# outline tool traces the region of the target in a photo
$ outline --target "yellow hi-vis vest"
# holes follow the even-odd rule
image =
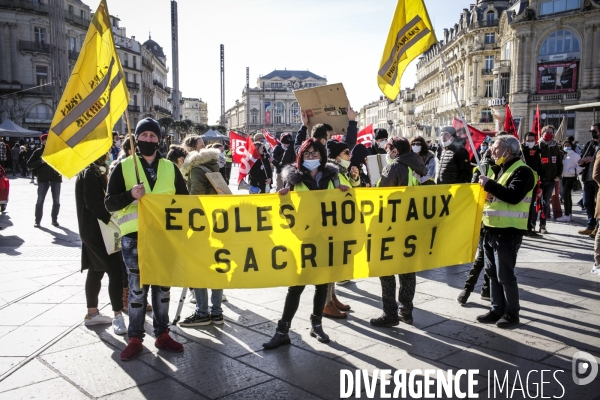
[[[527,226],[530,206],[533,192],[533,187],[518,204],[510,204],[495,198],[491,202],[487,200],[484,206],[482,223],[487,227],[500,228],[514,228],[522,230],[527,230]],[[520,160],[517,160],[508,170],[503,173],[497,181],[498,184],[505,186],[509,179],[517,168],[524,166],[530,168]],[[489,171],[492,171],[490,167]]]
[[[407,166],[408,170],[408,182],[407,186],[419,186],[419,182],[413,171],[410,167]],[[376,187],[380,187],[381,178],[377,181]]]
[[[152,189],[145,178],[143,183],[146,193],[161,194],[176,194],[175,184],[175,175],[174,166],[170,161],[160,158],[158,164],[157,179],[153,189]],[[138,231],[138,202],[137,200],[118,212],[118,222],[123,236]],[[121,164],[126,190],[131,190],[137,183],[135,171],[134,158],[137,163],[139,172],[143,174],[143,168],[140,161],[137,156],[130,156],[121,162]]]
[[[227,150],[226,152],[225,150],[225,157],[226,163],[232,163],[232,154],[231,150]]]

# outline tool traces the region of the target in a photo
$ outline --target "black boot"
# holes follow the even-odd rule
[[[262,344],[265,349],[274,349],[282,345],[286,345],[290,344],[290,340],[288,332],[289,332],[290,324],[289,322],[285,322],[280,320],[277,327],[275,334],[270,341]]]
[[[330,340],[328,335],[324,332],[321,324],[322,320],[322,316],[318,316],[311,314],[310,318],[312,327],[310,333],[311,337],[316,337],[320,342],[324,343],[328,343]]]

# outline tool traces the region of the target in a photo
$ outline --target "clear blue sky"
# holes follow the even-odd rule
[[[343,82],[353,108],[358,109],[366,103],[378,99],[381,93],[377,85],[376,75],[397,0],[220,0],[216,1],[180,0],[178,4],[179,16],[180,87],[185,97],[199,97],[208,102],[209,123],[214,124],[220,114],[220,69],[219,60],[220,44],[225,44],[225,108],[230,108],[241,95],[246,80],[246,67],[250,67],[250,83],[253,88],[259,75],[265,75],[276,69],[307,70],[326,77],[329,83]],[[121,18],[121,27],[126,27],[128,37],[133,35],[143,44],[151,30],[153,40],[163,46],[168,58],[167,63],[171,65],[170,17],[170,0],[108,0],[109,12]],[[448,28],[458,22],[460,14],[473,0],[454,1],[442,0],[425,0],[438,40],[442,38],[444,28]],[[412,64],[402,78],[402,88],[414,85],[416,67]],[[94,10],[98,5],[89,0],[84,0]]]

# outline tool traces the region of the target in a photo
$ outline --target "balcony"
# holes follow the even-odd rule
[[[543,94],[535,94],[529,95],[528,102],[552,102],[575,101],[580,98],[580,92],[572,92],[570,93]]]
[[[171,111],[167,109],[157,105],[154,105],[153,107],[155,112],[161,113],[169,115],[171,115]]]
[[[482,69],[481,72],[482,76],[491,75],[493,75],[493,69]]]
[[[64,16],[66,22],[79,27],[86,30],[88,29],[90,24],[90,20],[81,17],[70,13],[69,12],[65,12],[65,18]]]
[[[495,27],[499,26],[499,21],[500,20],[496,19],[495,20],[487,21],[488,20],[484,21],[472,22],[469,26],[469,30],[473,29],[486,28]]]
[[[136,105],[128,105],[128,111],[130,112],[139,113],[140,111],[140,107]]]
[[[36,52],[41,53],[50,54],[51,47],[49,44],[42,42],[29,41],[19,40],[19,49],[22,51]]]
[[[53,93],[53,86],[50,84],[44,86],[23,84],[22,87],[22,91],[28,94],[41,94],[52,95]]]
[[[480,118],[479,123],[492,123],[494,122],[493,117],[488,117],[490,118]]]
[[[76,61],[78,58],[80,53],[76,51],[69,51],[68,53],[69,59],[74,60]]]
[[[53,116],[47,113],[43,113],[29,112],[25,117],[25,123],[49,124],[53,121],[52,120]]]
[[[139,69],[137,64],[134,64],[130,66],[129,63],[125,62],[127,63],[122,64],[123,67],[129,69],[137,71],[141,71],[141,69]]]
[[[140,86],[139,83],[131,82],[126,82],[126,85],[128,89],[139,90]]]
[[[35,12],[42,13],[48,13],[48,4],[42,4],[37,1],[29,0],[0,0],[0,8],[7,8],[19,10]]]

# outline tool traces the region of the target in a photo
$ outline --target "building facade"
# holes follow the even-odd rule
[[[153,91],[147,91],[148,95],[152,92],[152,105],[149,111],[156,120],[172,116],[169,99],[171,93],[171,89],[167,84],[167,78],[169,70],[166,63],[167,59],[162,47],[149,37],[148,41],[144,42],[143,46],[152,54],[152,57],[146,60],[150,63],[150,67],[146,67],[147,71],[151,71],[152,77],[152,81]]]
[[[327,85],[327,80],[309,71],[276,70],[266,75],[259,77],[255,88],[245,87],[242,93],[242,100],[236,100],[235,105],[226,111],[227,128],[235,131],[251,133],[264,128],[272,133],[295,132],[301,127],[300,108],[293,91],[298,89]]]
[[[50,34],[49,9],[47,1],[4,0],[0,2],[0,121],[10,119],[19,125],[32,130],[47,131],[50,127],[54,112],[53,101],[51,49],[57,39]],[[65,37],[58,39],[65,42],[68,55],[68,70],[71,71],[77,59],[89,25],[91,16],[91,9],[79,0],[64,0],[65,13]]]
[[[183,97],[181,102],[182,118],[184,120],[190,120],[195,123],[204,124],[208,124],[208,120],[207,103],[203,101],[199,98],[187,98]]]
[[[418,130],[424,133],[435,131],[434,127],[448,125],[460,114],[442,62],[443,53],[460,104],[468,123],[483,131],[496,131],[502,128],[505,117],[505,107],[508,102],[517,125],[523,123],[522,135],[531,126],[536,106],[540,106],[543,124],[561,125],[565,106],[598,101],[600,82],[600,2],[596,0],[530,0],[494,1],[478,0],[476,4],[464,9],[457,24],[445,30],[443,40],[423,55],[417,65],[415,120]],[[592,113],[567,113],[567,134],[577,136],[586,134],[592,121]]]

